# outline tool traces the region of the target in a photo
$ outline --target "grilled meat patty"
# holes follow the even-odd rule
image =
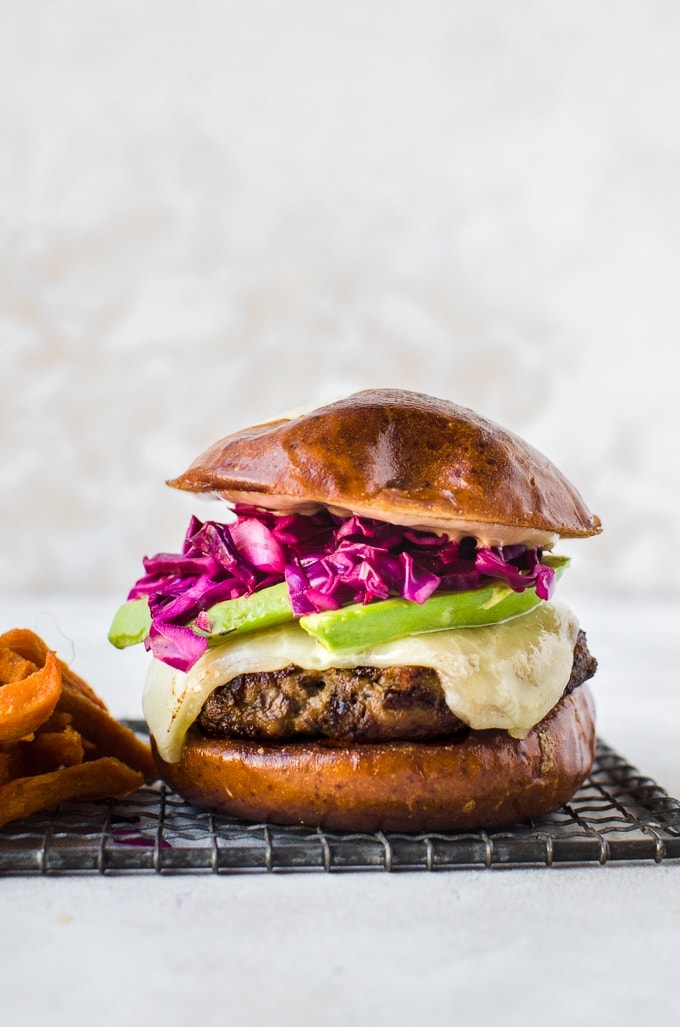
[[[365,667],[310,671],[291,665],[281,670],[241,675],[212,692],[206,701],[198,718],[198,726],[207,736],[252,739],[286,739],[323,737],[342,743],[362,741],[423,740],[464,733],[469,728],[448,709],[437,672],[430,668],[413,666],[384,668]],[[569,692],[594,675],[597,664],[588,649],[584,632],[580,631],[575,648],[573,668],[564,693]]]

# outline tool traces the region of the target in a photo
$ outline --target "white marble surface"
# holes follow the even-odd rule
[[[4,981],[3,1016],[11,1025],[53,1024],[57,1027],[159,1022],[169,1027],[274,1022],[287,1025],[410,1024],[418,1022],[525,1025],[528,1016],[548,1017],[552,1024],[635,1027],[642,1022],[676,1022],[680,1014],[676,957],[680,942],[680,861],[654,864],[469,871],[330,874],[316,873],[165,877],[5,878],[0,889],[0,981]],[[569,600],[578,611],[600,665],[594,684],[601,737],[675,796],[680,796],[680,698],[676,666],[677,609],[665,604],[634,603],[614,596],[573,597]],[[111,602],[69,596],[1,600],[0,630],[18,623],[40,630],[121,715],[138,715],[139,682],[146,660],[141,652],[118,653],[105,640]]]

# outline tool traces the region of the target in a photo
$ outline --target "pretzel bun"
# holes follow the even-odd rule
[[[594,758],[595,738],[593,701],[588,686],[584,684],[566,697],[521,741],[500,730],[471,731],[460,740],[423,743],[410,742],[337,746],[316,741],[278,743],[206,738],[194,727],[189,731],[179,763],[167,763],[155,754],[162,777],[179,793],[196,804],[249,820],[287,824],[301,824],[356,831],[412,831],[494,829],[546,814],[568,801],[589,773]]]
[[[307,514],[322,505],[342,514],[353,513],[393,523],[445,531],[453,537],[472,535],[488,546],[523,541],[550,546],[557,537],[570,538],[592,536],[601,530],[600,520],[590,512],[576,489],[549,460],[516,435],[468,409],[447,401],[404,390],[367,390],[296,417],[276,420],[229,435],[206,450],[185,473],[167,483],[173,487],[194,492],[212,492],[234,503],[245,503],[281,512],[296,510]]]
[[[582,681],[593,674],[596,661],[574,686],[569,684],[569,662],[577,663],[571,636],[552,647],[532,628],[509,656],[496,649],[501,626],[487,625],[472,658],[463,665],[455,654],[457,641],[438,636],[445,651],[439,679],[450,677],[448,697],[464,682],[489,717],[461,719],[462,733],[425,741],[342,742],[317,738],[237,739],[233,721],[226,719],[216,739],[199,728],[204,670],[199,662],[186,680],[153,678],[145,710],[161,710],[161,730],[182,729],[182,738],[174,751],[154,745],[158,769],[167,782],[190,801],[243,819],[353,830],[462,830],[500,827],[550,812],[569,800],[588,774],[594,760],[595,732],[592,699]],[[177,489],[217,495],[231,503],[282,513],[312,514],[324,507],[341,516],[355,515],[459,538],[473,536],[480,547],[522,545],[542,551],[560,539],[597,535],[602,527],[568,479],[547,458],[513,433],[455,403],[412,392],[387,389],[363,391],[297,416],[284,417],[231,434],[209,448],[183,474],[167,483]],[[289,658],[282,627],[258,638],[268,651],[255,668],[258,674],[275,674]],[[516,708],[521,688],[531,694],[533,716],[520,726],[504,714]],[[210,678],[211,690],[249,671],[235,668],[227,646],[219,680]],[[487,689],[481,651],[494,653],[489,659],[500,684]],[[272,702],[267,683],[248,703]],[[546,685],[550,702],[539,707],[536,697]],[[360,672],[362,651],[357,651],[348,665]],[[242,642],[250,660],[259,646]],[[178,712],[184,702],[191,706],[191,716]],[[452,712],[457,715],[456,699],[447,698]]]

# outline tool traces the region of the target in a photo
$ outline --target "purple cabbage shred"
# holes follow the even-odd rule
[[[145,645],[160,660],[180,670],[188,670],[207,649],[207,639],[188,626],[194,622],[199,630],[210,631],[206,610],[222,601],[248,595],[285,580],[295,617],[357,603],[368,603],[395,595],[421,604],[434,593],[478,589],[494,579],[519,592],[534,586],[540,599],[549,599],[554,591],[555,571],[541,562],[542,550],[519,545],[478,548],[473,538],[456,539],[356,516],[343,519],[323,509],[312,516],[297,514],[279,515],[257,508],[237,505],[233,523],[203,522],[193,516],[187,531],[181,554],[161,553],[144,559],[145,573],[129,592],[128,599],[147,597],[153,622]]]

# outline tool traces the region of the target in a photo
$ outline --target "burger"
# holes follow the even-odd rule
[[[588,776],[595,754],[594,704],[587,683],[597,668],[575,614],[553,595],[569,560],[553,551],[559,540],[597,535],[602,527],[573,486],[548,459],[513,433],[450,401],[398,389],[361,391],[328,405],[246,428],[211,445],[170,487],[218,498],[220,515],[214,520],[192,517],[180,553],[160,553],[144,559],[144,571],[113,620],[109,638],[118,647],[143,642],[152,655],[142,701],[160,776],[190,802],[246,820],[369,832],[491,829],[542,816],[566,803]]]

